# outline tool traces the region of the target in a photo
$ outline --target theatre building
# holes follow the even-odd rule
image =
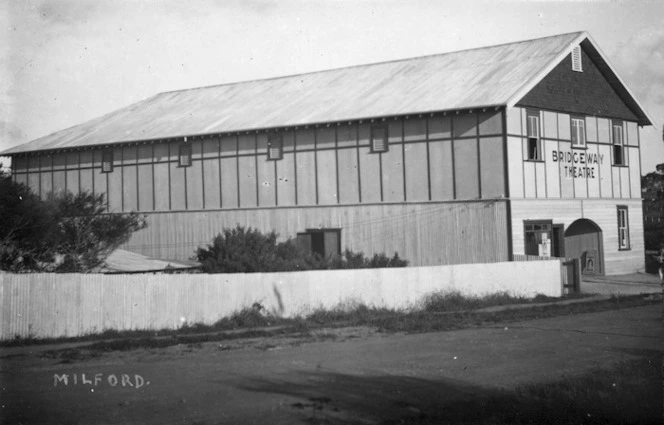
[[[225,227],[240,225],[279,232],[281,239],[294,238],[324,256],[347,248],[367,254],[397,252],[414,266],[509,261],[522,255],[580,258],[584,273],[613,274],[632,272],[644,266],[639,128],[652,122],[588,34],[580,32],[477,49],[284,77],[162,93],[120,110],[3,152],[11,156],[14,180],[26,184],[42,196],[61,191],[105,193],[109,212],[138,211],[148,216],[149,228],[136,233],[124,249],[162,259],[187,259]]]

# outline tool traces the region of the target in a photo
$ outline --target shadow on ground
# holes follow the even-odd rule
[[[660,377],[662,363],[661,356],[624,363],[610,370],[597,370],[582,376],[519,388],[514,391],[486,388],[448,379],[423,379],[397,375],[379,376],[360,376],[322,371],[304,373],[286,380],[253,380],[238,387],[243,390],[280,394],[292,397],[294,401],[287,407],[299,413],[305,423],[335,425],[369,423],[394,424],[568,424],[659,424],[662,417],[662,389]]]

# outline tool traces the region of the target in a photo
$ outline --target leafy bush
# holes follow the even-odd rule
[[[327,267],[322,267],[329,269],[351,269],[374,268],[407,267],[409,262],[400,258],[396,252],[391,258],[384,253],[379,253],[370,258],[365,257],[362,252],[356,253],[347,249],[339,256],[333,257],[328,260]]]
[[[277,236],[275,231],[265,235],[254,229],[238,226],[233,229],[225,229],[213,239],[212,245],[205,248],[197,248],[196,253],[196,259],[202,264],[204,272],[211,273],[246,273],[266,271],[273,271],[276,264],[276,242]]]
[[[646,250],[654,250],[658,251],[664,248],[664,223],[649,223],[644,225],[644,241]]]
[[[44,202],[25,185],[16,183],[12,180],[10,175],[0,168],[0,269],[12,271],[32,270],[39,269],[41,264],[54,262],[54,253],[51,248],[55,242],[52,231],[56,226],[55,217]]]
[[[383,253],[375,254],[373,258],[369,262],[369,268],[377,268],[400,267],[405,267],[408,265],[408,261],[400,258],[395,251],[393,258],[389,258]]]
[[[50,210],[55,213],[57,224],[57,238],[58,242],[56,251],[60,259],[56,268],[55,272],[84,272],[93,270],[102,265],[107,257],[121,245],[129,240],[133,233],[146,227],[147,223],[144,216],[140,216],[136,213],[106,214],[106,202],[103,194],[93,194],[84,192],[74,195],[68,192],[60,196],[50,198],[47,202]]]
[[[12,181],[11,177],[0,168],[0,269],[15,272],[89,272],[102,265],[108,255],[129,239],[134,232],[146,227],[145,217],[134,213],[106,214],[106,202],[103,194],[97,195],[85,192],[75,195],[68,193],[58,196],[52,196],[43,201],[26,186]]]
[[[325,257],[303,249],[290,239],[284,242],[277,243],[277,235],[274,231],[264,234],[257,230],[238,225],[232,229],[225,229],[214,238],[211,245],[204,248],[200,247],[196,250],[194,259],[201,263],[203,271],[207,273],[246,273],[311,270],[404,267],[408,266],[408,261],[401,259],[396,252],[393,257],[387,257],[384,253],[376,254],[371,258],[365,257],[363,253],[356,253],[347,249],[340,255]]]

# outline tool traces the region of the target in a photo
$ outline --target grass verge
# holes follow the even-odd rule
[[[500,305],[523,304],[522,300],[500,295],[478,299],[459,297],[457,293],[426,298],[420,308],[407,311],[368,307],[362,304],[351,304],[328,310],[318,309],[303,317],[289,318],[280,318],[269,315],[258,305],[235,313],[209,326],[197,324],[174,330],[148,331],[111,331],[75,338],[41,339],[17,339],[1,342],[4,347],[35,344],[93,342],[83,348],[94,352],[123,351],[141,348],[161,348],[181,344],[191,344],[247,338],[287,336],[297,338],[311,337],[312,331],[323,328],[335,328],[361,326],[371,327],[380,332],[392,333],[397,332],[416,333],[451,330],[565,315],[587,313],[655,304],[663,301],[640,295],[619,297],[573,304],[559,304],[550,299],[536,298],[528,302],[535,305],[497,311],[481,311],[482,308]],[[46,352],[47,357],[61,357],[58,353],[82,349],[77,347],[72,349],[63,349]]]
[[[562,298],[551,297],[540,294],[532,298],[518,297],[512,296],[506,292],[501,292],[480,297],[478,296],[464,296],[458,292],[437,292],[425,296],[422,302],[421,310],[429,312],[447,312],[454,311],[473,310],[490,307],[508,305],[558,302]],[[586,294],[567,295],[564,299],[569,299],[582,298],[590,296]]]

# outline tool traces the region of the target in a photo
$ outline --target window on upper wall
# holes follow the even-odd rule
[[[579,148],[586,148],[585,118],[575,117],[571,117],[571,131],[572,147]]]
[[[613,120],[612,123],[613,152],[613,165],[620,166],[626,165],[625,160],[624,149],[623,126],[621,121],[617,121]]]
[[[191,166],[192,160],[192,154],[191,145],[186,142],[182,142],[179,146],[179,167],[187,167]]]
[[[573,48],[571,58],[572,56],[572,70],[578,72],[583,72],[582,63],[582,59],[581,50],[580,46],[577,46]]]
[[[533,111],[528,111],[527,116],[527,134],[528,138],[527,143],[527,160],[540,161],[543,161],[542,146],[540,135],[540,117],[539,112]]]
[[[383,124],[379,124],[371,126],[371,152],[386,152],[388,149],[388,132],[387,125]]]
[[[268,152],[267,150],[269,160],[278,160],[283,158],[283,140],[282,135],[277,134],[273,134],[268,136]]]
[[[113,171],[113,152],[111,149],[107,149],[102,151],[102,158],[101,169],[102,173],[109,173]]]
[[[629,232],[628,211],[628,206],[617,206],[618,232],[619,250],[629,250],[630,248]]]

